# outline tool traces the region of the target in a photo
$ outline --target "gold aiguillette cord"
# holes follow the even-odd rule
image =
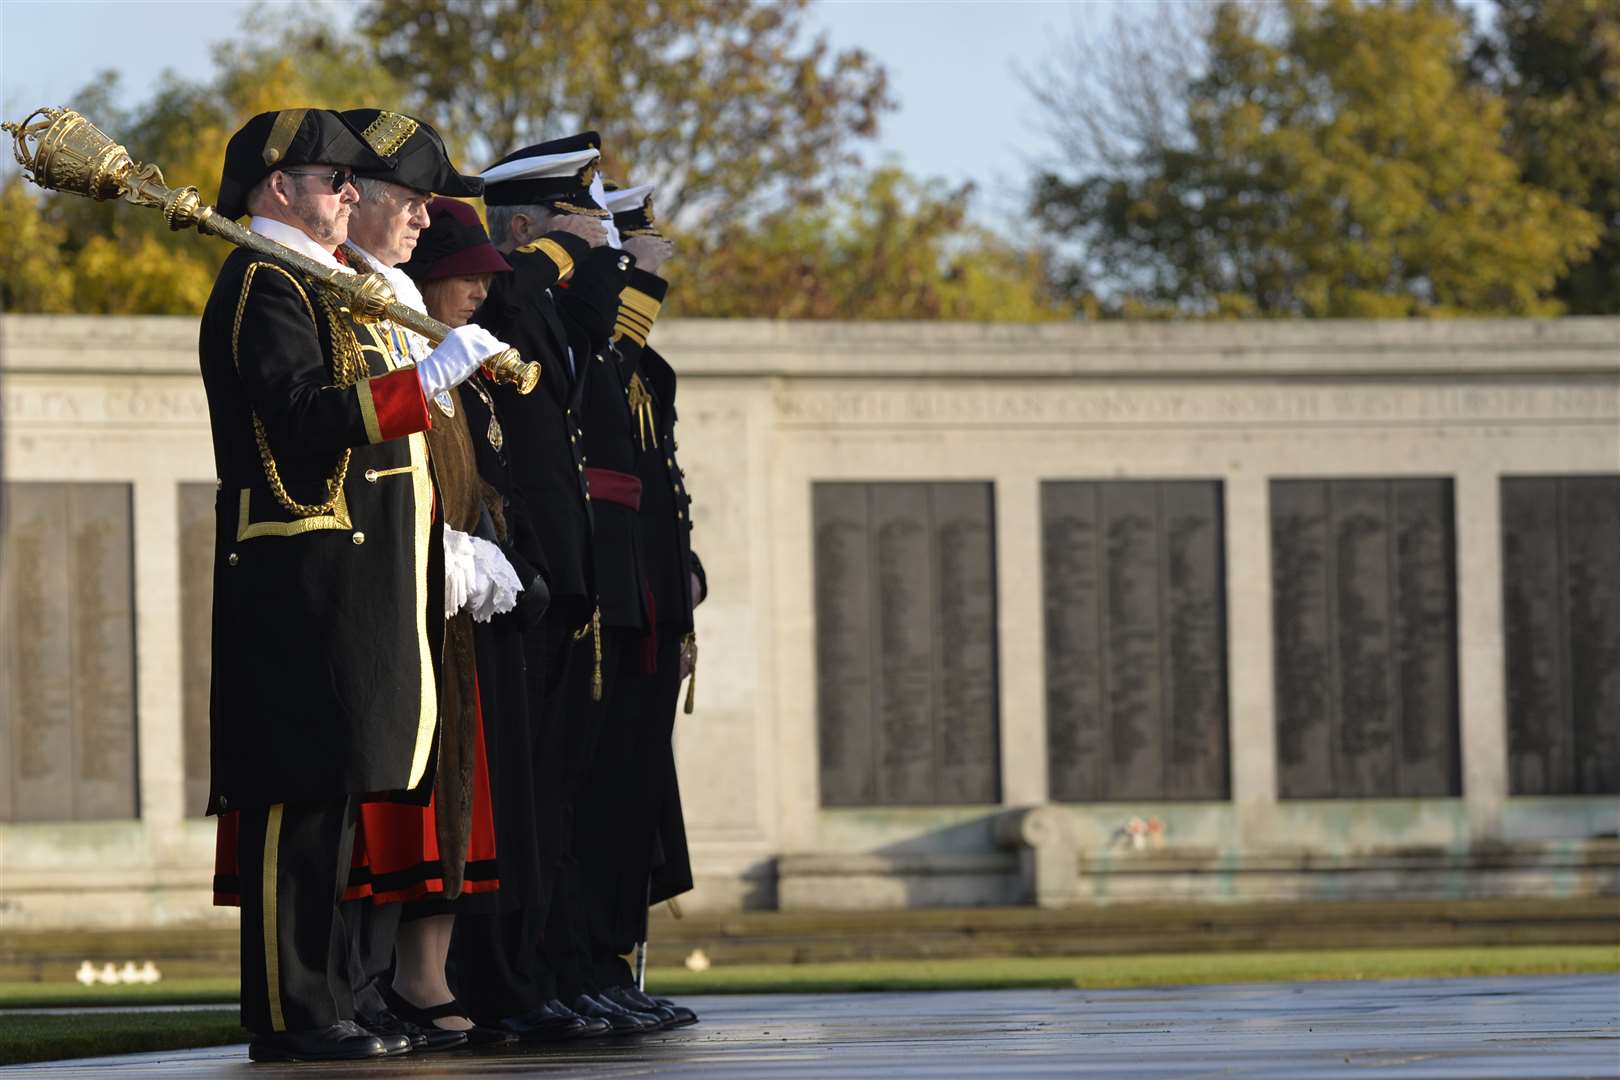
[[[601,702],[603,693],[602,644],[600,607],[596,607],[588,623],[573,634],[575,642],[581,639],[588,633],[592,635],[593,642],[592,698],[593,702]]]

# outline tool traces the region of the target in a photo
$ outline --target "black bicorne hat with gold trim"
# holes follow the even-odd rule
[[[485,204],[491,206],[543,205],[562,213],[578,214],[601,219],[611,218],[611,213],[597,205],[589,192],[600,158],[600,136],[593,130],[540,144],[513,152],[487,168],[483,173]]]
[[[382,157],[397,160],[389,170],[357,169],[357,174],[364,177],[386,180],[420,191],[457,197],[472,197],[482,194],[484,185],[480,177],[461,174],[451,162],[441,136],[432,126],[418,119],[391,111],[368,108],[347,110],[341,114],[348,123],[360,132],[372,150]]]
[[[373,172],[392,168],[393,161],[374,152],[360,133],[335,111],[315,108],[298,108],[262,113],[249,120],[232,136],[227,145],[216,208],[227,217],[237,218],[247,213],[246,196],[257,183],[276,169],[312,164],[326,164]]]
[[[615,227],[622,238],[643,237],[664,238],[656,225],[653,209],[653,184],[644,184],[622,189],[615,181],[604,179],[604,205],[612,214]]]

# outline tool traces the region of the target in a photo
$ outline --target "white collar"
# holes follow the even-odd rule
[[[398,267],[384,265],[382,261],[357,244],[349,244],[385,277],[394,291],[396,299],[407,306],[426,314],[425,300],[413,279]]]
[[[342,268],[334,256],[304,232],[296,227],[274,219],[255,215],[249,220],[249,228],[254,232],[302,254],[327,267]]]

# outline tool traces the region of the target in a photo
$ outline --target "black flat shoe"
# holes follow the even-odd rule
[[[437,1006],[425,1007],[416,1006],[401,995],[390,986],[382,986],[382,993],[392,1012],[419,1029],[431,1040],[436,1033],[463,1036],[442,1046],[426,1045],[423,1050],[448,1049],[460,1045],[499,1045],[517,1041],[518,1036],[510,1031],[476,1025],[468,1029],[449,1029],[440,1027],[434,1022],[440,1018],[455,1017],[472,1020],[466,1009],[455,999]]]
[[[667,1026],[674,1027],[687,1026],[698,1022],[698,1016],[693,1010],[668,999],[651,997],[636,987],[619,987],[619,996],[634,1006],[648,1012],[648,1007],[658,1007],[674,1015],[674,1021]]]
[[[646,1014],[634,1013],[612,1003],[587,995],[580,995],[570,1007],[578,1014],[587,1018],[604,1020],[609,1024],[612,1034],[619,1035],[644,1033],[658,1030],[660,1025],[656,1018]]]
[[[384,1042],[349,1021],[343,1021],[327,1027],[257,1036],[249,1045],[249,1060],[267,1062],[286,1062],[356,1060],[386,1056],[387,1052]]]
[[[436,1028],[424,1028],[401,1016],[391,1008],[386,1008],[380,1012],[356,1018],[358,1023],[380,1037],[402,1037],[408,1041],[408,1049],[418,1052],[431,1052],[449,1049],[466,1044],[465,1033]]]

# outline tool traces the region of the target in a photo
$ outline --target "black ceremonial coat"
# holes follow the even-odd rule
[[[398,792],[424,803],[432,792],[438,735],[437,676],[443,637],[443,527],[435,512],[435,487],[422,430],[431,422],[414,370],[390,371],[393,362],[381,349],[360,350],[348,314],[325,299],[308,279],[244,249],[226,259],[202,317],[199,346],[218,476],[212,643],[210,812],[367,793]],[[328,501],[327,484],[347,458],[347,469],[335,499],[317,513],[294,513],[284,506],[269,479],[273,464],[288,498],[310,508]]]
[[[524,359],[542,364],[541,384],[527,396],[505,385],[490,388],[501,427],[511,489],[504,492],[535,531],[543,550],[554,616],[574,627],[587,623],[596,604],[591,553],[591,512],[584,475],[584,453],[579,422],[579,386],[569,377],[566,334],[548,290],[558,279],[558,264],[540,252],[516,251],[507,256],[514,272],[498,275],[472,321],[517,349]]]
[[[610,339],[626,269],[632,262],[612,249],[598,248],[581,265],[569,287],[557,300],[576,358],[586,469],[605,469],[634,476],[637,467],[634,422],[626,397],[622,358]],[[650,628],[637,510],[599,495],[592,500],[594,529],[592,537],[598,599],[604,625],[646,633]],[[614,264],[619,257],[627,259],[624,268]]]

